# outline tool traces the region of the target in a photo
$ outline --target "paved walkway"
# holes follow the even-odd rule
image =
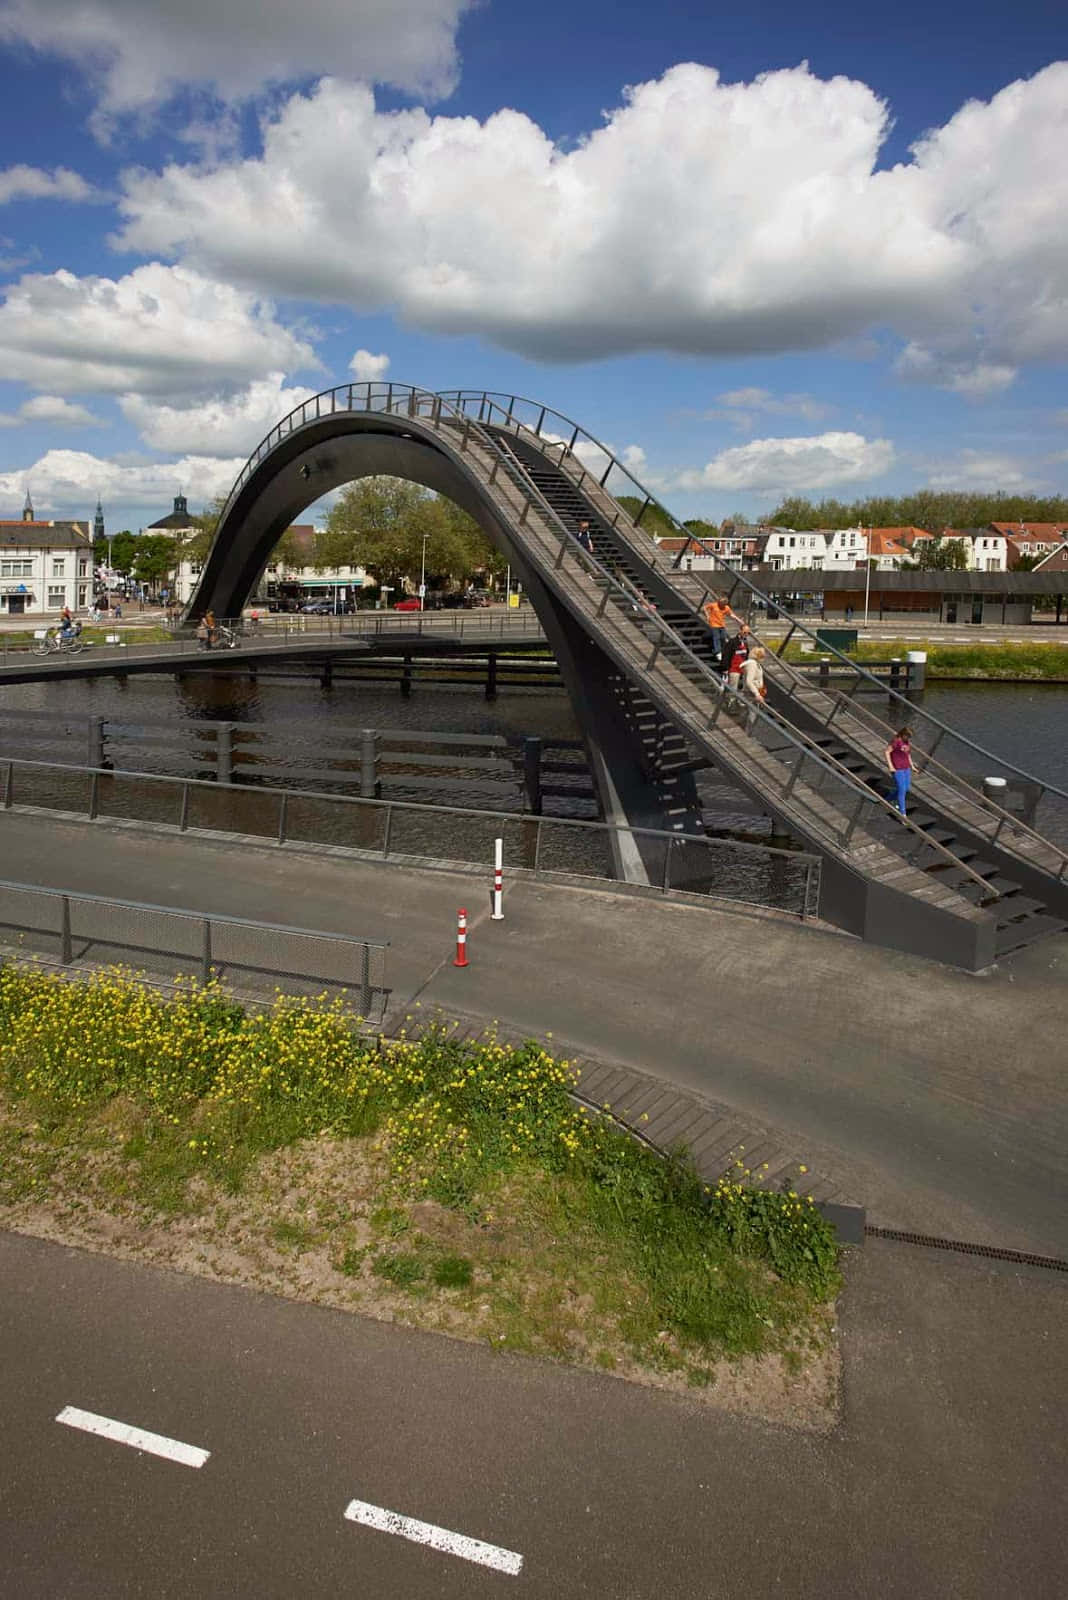
[[[765,915],[725,912],[524,881],[507,888],[504,923],[489,922],[489,873],[433,872],[352,860],[329,852],[287,850],[102,823],[62,822],[12,811],[0,815],[0,878],[392,940],[389,967],[395,1021],[436,1008],[472,1019],[498,1019],[511,1030],[552,1039],[561,1052],[654,1078],[701,1097],[743,1129],[764,1130],[780,1161],[800,1160],[843,1196],[864,1203],[875,1223],[1055,1255],[1065,1254],[1068,1189],[1068,1106],[1063,1088],[1068,938],[1035,945],[989,976],[976,977]],[[471,911],[469,968],[453,968],[455,911],[462,904]]]
[[[21,1600],[60,1596],[289,1600],[295,1595],[455,1600],[512,1595],[551,1600],[721,1600],[773,1595],[792,1600],[1061,1600],[1066,1584],[1062,1506],[1068,1465],[1061,1401],[1068,1349],[1065,1284],[1053,1273],[1018,1275],[878,1241],[849,1257],[839,1310],[845,1375],[841,1426],[823,1438],[751,1421],[693,1400],[400,1327],[0,1233],[0,1347],[4,1352],[4,1457],[0,1472],[0,1528],[6,1593]],[[516,1579],[437,1549],[345,1520],[353,1498],[520,1555],[523,1567]],[[71,1406],[211,1453],[197,1471],[55,1422]]]

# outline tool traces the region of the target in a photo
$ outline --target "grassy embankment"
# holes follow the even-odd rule
[[[740,1157],[737,1179],[706,1187],[683,1160],[665,1161],[610,1123],[569,1100],[575,1071],[541,1046],[457,1041],[437,1026],[416,1039],[383,1040],[357,1032],[336,1005],[281,999],[266,1013],[247,1015],[213,989],[191,986],[166,999],[118,972],[70,982],[30,967],[0,968],[0,1220],[17,1228],[137,1255],[139,1240],[166,1240],[153,1259],[585,1365],[697,1387],[721,1384],[725,1358],[771,1356],[788,1383],[819,1363],[831,1345],[827,1307],[839,1284],[834,1236],[803,1192],[783,1194],[747,1187]]]
[[[141,644],[171,640],[173,635],[167,628],[157,623],[135,624],[121,621],[111,625],[84,625],[80,636],[83,644],[105,644],[109,636],[117,635],[122,643]],[[10,648],[27,648],[35,643],[34,630],[20,630],[0,632],[0,645],[6,645]],[[56,626],[54,619],[42,619],[35,628],[52,628]]]
[[[929,681],[939,679],[968,679],[994,681],[1068,681],[1068,645],[993,642],[989,643],[961,644],[898,639],[894,640],[858,640],[857,646],[847,654],[859,662],[886,662],[895,657],[903,659],[909,650],[925,650],[928,656],[927,675]],[[820,659],[820,650],[804,652],[792,643],[787,649],[787,660],[811,665]]]

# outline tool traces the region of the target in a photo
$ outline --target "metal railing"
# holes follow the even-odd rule
[[[10,644],[4,639],[0,651],[0,678],[4,667],[35,668],[42,678],[54,673],[61,676],[91,668],[94,663],[170,658],[210,662],[228,657],[233,649],[243,653],[296,652],[303,648],[357,640],[397,640],[399,646],[409,640],[442,637],[475,644],[544,639],[544,634],[530,606],[517,610],[495,610],[400,613],[367,611],[344,617],[270,615],[251,625],[247,618],[220,619],[220,627],[234,632],[233,644],[224,638],[207,650],[190,630],[174,629],[167,640],[140,640],[134,628],[118,643],[87,641],[78,656],[52,655],[40,658],[29,644]]]
[[[631,470],[603,443],[571,419],[533,400],[489,391],[443,391],[443,398],[458,410],[490,426],[533,435],[551,450],[558,448],[561,460],[572,455],[580,464],[581,472],[571,480],[581,489],[584,479],[616,500],[624,493],[642,502],[633,518],[621,507],[615,525],[622,530],[625,519],[637,528],[650,507],[668,521],[678,535],[700,548],[735,589],[740,584],[751,598],[775,607],[778,603],[708,546],[642,485]],[[862,678],[902,707],[902,722],[923,724],[929,742],[916,741],[918,751],[931,754],[949,737],[997,774],[1008,773],[1033,785],[1052,801],[1064,802],[1064,817],[1068,822],[1068,793],[985,748],[881,681],[837,647],[823,643],[803,621],[792,618],[786,635],[775,652],[781,657],[796,631],[812,639],[822,653],[831,655],[856,678]],[[641,553],[653,570],[679,572],[684,551],[673,561],[666,559],[652,540]]]
[[[513,410],[522,403],[512,399],[507,411],[492,394],[441,395],[403,385],[366,383],[327,390],[295,409],[268,434],[241,471],[220,518],[219,528],[251,474],[283,438],[325,416],[359,409],[404,417],[407,427],[446,439],[453,450],[470,460],[503,512],[525,530],[525,554],[532,567],[554,588],[575,568],[592,580],[595,595],[571,593],[569,602],[575,615],[596,629],[602,647],[625,674],[650,673],[659,665],[658,679],[667,690],[663,708],[669,717],[681,715],[699,744],[716,728],[726,698],[721,680],[656,611],[636,587],[579,543],[516,457],[489,430],[514,430],[517,436],[533,430]],[[849,849],[865,805],[872,805],[896,819],[894,826],[920,835],[935,854],[949,856],[968,878],[978,876],[942,846],[938,846],[807,736],[754,703],[748,709],[747,727],[768,727],[796,753],[790,777],[780,769],[753,771],[743,749],[729,746],[735,777],[778,791],[787,803],[784,813],[803,834]],[[584,464],[572,480],[581,491],[587,480],[602,493],[619,463],[589,435],[584,436],[608,464],[595,478]],[[805,789],[795,794],[797,780],[807,763],[836,790],[840,806]],[[642,662],[635,662],[634,620],[655,637],[650,655]],[[571,438],[559,438],[560,457],[573,456],[581,429],[573,424]],[[535,431],[542,437],[546,418],[555,415],[540,407]],[[626,517],[622,507],[616,507],[617,522]],[[717,758],[724,763],[725,750],[717,747]]]
[[[179,832],[225,833],[261,844],[337,847],[360,858],[455,867],[485,867],[493,860],[493,839],[504,838],[508,869],[553,881],[594,881],[623,892],[641,890],[781,910],[805,919],[819,915],[821,860],[809,853],[723,839],[583,820],[289,789],[251,788],[157,774],[95,769],[58,763],[9,759],[1,762],[3,810],[19,807],[96,820],[143,821]],[[658,876],[643,886],[623,885],[614,879],[610,835],[638,837],[663,851]]]
[[[207,983],[213,979],[283,980],[309,986],[308,993],[339,989],[358,995],[360,1014],[365,1018],[383,1011],[387,997],[385,962],[389,941],[357,937],[175,907],[167,907],[70,890],[58,890],[4,880],[0,882],[0,928],[17,933],[21,945],[27,938],[42,944],[66,968],[77,962],[126,961],[131,957],[190,964],[179,969]],[[288,950],[301,959],[286,962]]]

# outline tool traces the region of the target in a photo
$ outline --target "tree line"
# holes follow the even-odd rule
[[[800,496],[788,496],[759,521],[807,532],[825,528],[916,526],[937,535],[947,528],[957,529],[983,527],[992,522],[1063,522],[1068,527],[1068,497],[946,491],[922,490],[904,496],[875,496],[848,503],[829,497],[816,502]]]

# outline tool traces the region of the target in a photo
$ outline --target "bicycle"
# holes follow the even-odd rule
[[[32,647],[33,653],[42,656],[54,653],[77,654],[82,650],[83,644],[80,635],[80,628],[65,637],[59,629],[53,628],[45,631],[43,637],[35,640]]]

